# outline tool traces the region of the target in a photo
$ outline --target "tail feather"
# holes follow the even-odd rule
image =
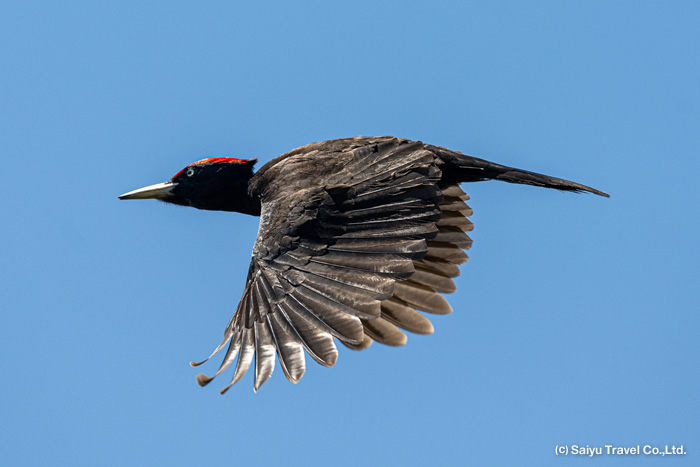
[[[606,193],[591,187],[574,182],[537,173],[505,166],[474,157],[468,156],[456,151],[452,151],[441,147],[429,146],[430,150],[437,154],[443,163],[443,179],[452,182],[469,182],[489,180],[499,180],[511,183],[524,184],[575,192],[589,192],[600,196],[611,197]]]
[[[588,192],[610,198],[609,194],[588,186],[567,180],[527,171],[503,166],[501,172],[486,178],[505,181],[511,183],[525,184],[557,189],[565,191],[582,192]]]

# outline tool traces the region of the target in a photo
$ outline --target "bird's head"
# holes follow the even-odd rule
[[[199,160],[186,166],[166,182],[148,186],[129,192],[118,197],[122,200],[131,199],[157,199],[168,203],[194,207],[199,209],[243,212],[249,214],[259,214],[259,207],[255,207],[255,201],[250,199],[248,192],[248,183],[253,175],[253,167],[258,159],[239,159],[227,157],[216,157]]]

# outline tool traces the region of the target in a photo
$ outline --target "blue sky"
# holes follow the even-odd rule
[[[590,462],[554,456],[555,445],[684,445],[688,454],[673,465],[697,465],[700,448],[699,248],[700,8],[697,2],[59,2],[8,2],[0,5],[0,155],[2,159],[0,250],[1,344],[4,380],[0,390],[2,465],[346,465],[574,465],[665,465],[670,460],[652,456],[600,457]],[[189,162],[211,155],[258,157],[262,163],[301,144],[339,137],[385,134],[418,139],[505,164],[574,180],[611,193],[610,199],[491,182],[464,186],[474,209],[474,245],[451,300],[453,315],[434,318],[434,336],[412,336],[401,350],[376,345],[361,354],[344,349],[332,370],[311,364],[299,385],[288,384],[279,368],[257,395],[252,392],[252,374],[223,397],[217,392],[228,376],[201,390],[187,362],[204,358],[217,343],[241,294],[258,219],[147,202],[119,202],[118,194],[169,178]]]

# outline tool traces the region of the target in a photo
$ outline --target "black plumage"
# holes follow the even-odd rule
[[[443,295],[457,290],[453,280],[468,257],[465,251],[471,247],[468,198],[458,184],[492,179],[570,191],[609,195],[577,183],[499,165],[443,148],[387,136],[347,138],[306,145],[275,158],[253,174],[254,159],[212,158],[190,164],[169,181],[122,195],[120,199],[156,198],[171,203],[212,210],[234,211],[260,216],[260,225],[242,298],[213,356],[229,344],[216,377],[236,361],[233,379],[223,392],[241,379],[255,359],[255,391],[271,376],[277,357],[287,379],[296,383],[305,372],[305,351],[321,365],[333,366],[337,358],[336,339],[350,348],[365,349],[374,341],[397,347],[406,343],[405,331],[421,334],[433,333],[432,323],[421,313],[446,314],[453,311]],[[199,385],[207,385],[213,378],[198,374]]]

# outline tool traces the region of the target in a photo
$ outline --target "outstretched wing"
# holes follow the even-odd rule
[[[332,366],[338,358],[334,338],[353,348],[364,348],[373,340],[393,345],[403,345],[406,337],[398,328],[420,333],[432,333],[432,324],[416,309],[436,313],[448,313],[452,310],[439,292],[450,292],[455,288],[451,278],[458,274],[456,265],[467,260],[463,251],[471,242],[464,232],[470,229],[464,193],[456,185],[440,186],[441,173],[435,162],[435,155],[422,144],[388,138],[331,148],[310,146],[284,156],[267,169],[269,183],[265,179],[265,166],[255,188],[262,197],[261,223],[242,299],[224,334],[223,340],[209,358],[229,344],[222,363],[214,377],[198,375],[198,383],[203,386],[236,362],[232,380],[222,393],[242,378],[255,359],[255,391],[272,375],[277,355],[286,377],[296,383],[305,371],[304,350],[321,365]],[[306,164],[313,164],[314,173],[325,173],[312,188],[280,175],[286,170],[297,172]]]

